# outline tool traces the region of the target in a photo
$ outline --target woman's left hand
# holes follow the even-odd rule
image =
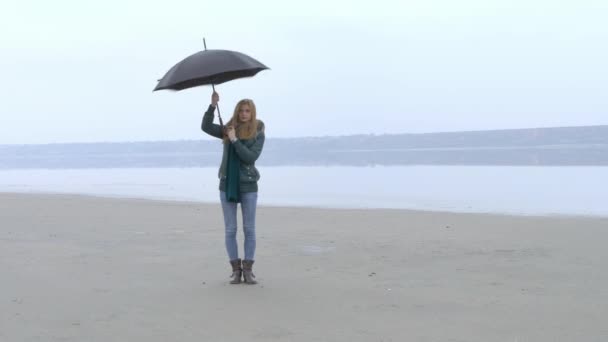
[[[232,141],[236,140],[236,136],[234,127],[230,126],[229,126],[227,130],[227,134],[230,141]]]

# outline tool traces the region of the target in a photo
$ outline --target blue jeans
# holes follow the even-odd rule
[[[241,208],[243,220],[244,242],[244,260],[254,260],[256,244],[255,223],[258,192],[246,192],[240,194],[241,200]],[[225,192],[220,190],[220,198],[223,212],[225,227],[225,244],[229,259],[232,260],[238,259],[238,249],[236,236],[237,232],[237,203],[227,201]]]

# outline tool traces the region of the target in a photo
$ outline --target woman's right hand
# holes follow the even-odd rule
[[[218,93],[214,91],[211,97],[211,105],[215,107],[216,107],[219,101],[219,95]]]

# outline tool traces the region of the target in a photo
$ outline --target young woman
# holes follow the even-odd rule
[[[219,187],[225,226],[225,243],[230,263],[232,267],[231,284],[237,284],[241,282],[241,276],[246,284],[256,284],[255,277],[252,271],[256,246],[255,223],[257,202],[258,182],[260,175],[255,166],[255,162],[259,157],[262,151],[265,139],[263,122],[257,119],[255,103],[249,99],[243,99],[237,103],[232,117],[226,125],[224,133],[219,125],[213,123],[215,109],[219,100],[219,96],[215,91],[211,99],[211,103],[203,117],[202,124],[202,129],[205,133],[223,140],[223,154],[218,176],[220,180]],[[238,255],[238,249],[236,236],[237,230],[237,203],[241,203],[244,237],[244,256],[242,263]]]

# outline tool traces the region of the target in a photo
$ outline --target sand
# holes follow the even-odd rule
[[[511,216],[391,210],[353,210],[258,207],[256,263],[254,269],[259,285],[228,285],[230,270],[223,243],[223,224],[219,204],[99,198],[73,195],[0,194],[0,341],[464,341],[608,341],[608,218]],[[239,245],[242,254],[242,233],[239,229]]]

